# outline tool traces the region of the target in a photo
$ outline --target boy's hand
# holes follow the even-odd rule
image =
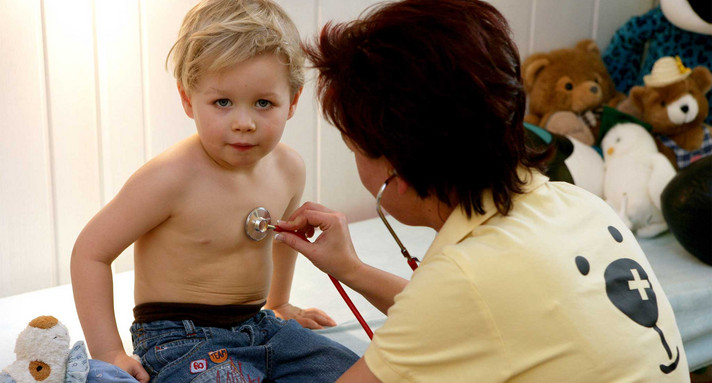
[[[131,357],[124,353],[119,354],[111,362],[113,364],[127,372],[131,375],[137,380],[142,383],[148,383],[150,378],[148,374],[139,361]]]
[[[329,327],[336,326],[336,322],[334,320],[321,310],[316,308],[301,309],[288,303],[272,309],[277,317],[287,320],[292,319],[296,320],[301,326],[310,329],[323,329],[324,326]]]

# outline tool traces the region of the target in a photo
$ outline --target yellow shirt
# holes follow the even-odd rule
[[[566,183],[551,182],[536,172],[527,185],[528,192],[515,198],[513,210],[506,217],[496,212],[490,195],[485,198],[485,214],[469,218],[458,208],[452,213],[438,234],[410,282],[389,310],[387,322],[376,333],[364,356],[369,369],[383,382],[596,382],[689,382],[688,366],[672,309],[651,267],[633,235],[604,201],[582,189]]]

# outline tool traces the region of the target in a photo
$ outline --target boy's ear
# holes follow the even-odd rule
[[[177,87],[180,95],[182,104],[186,115],[192,119],[194,117],[193,115],[192,104],[189,96],[182,85],[180,81],[177,82]]]
[[[292,100],[290,104],[288,116],[287,118],[290,119],[294,114],[295,113],[299,98],[303,90],[303,87],[297,91]]]

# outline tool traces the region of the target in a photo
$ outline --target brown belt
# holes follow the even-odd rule
[[[191,320],[196,326],[209,327],[230,328],[235,326],[254,316],[259,312],[266,302],[256,304],[234,305],[211,305],[187,303],[161,302],[150,302],[137,305],[133,310],[135,320],[134,323],[148,323],[161,320],[179,321],[186,320]]]

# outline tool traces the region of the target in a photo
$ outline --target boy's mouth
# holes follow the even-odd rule
[[[233,143],[235,144],[230,144],[230,146],[240,151],[245,151],[250,149],[256,145],[245,143]]]

